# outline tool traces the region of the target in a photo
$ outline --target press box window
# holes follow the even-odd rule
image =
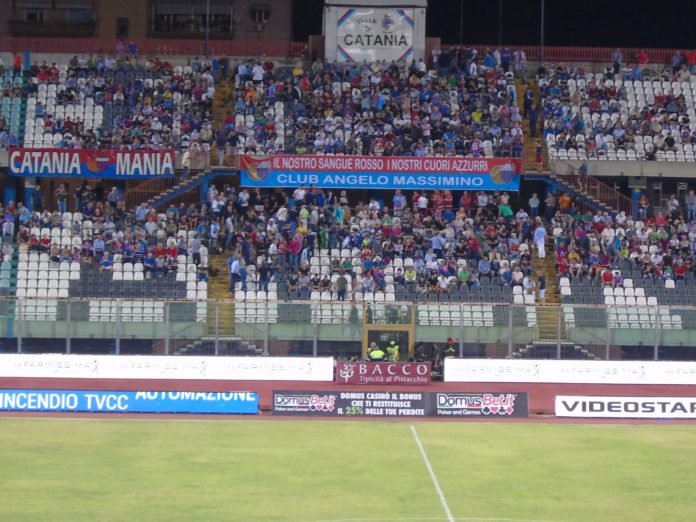
[[[86,9],[69,9],[67,12],[67,18],[68,22],[77,23],[90,23],[90,12]]]
[[[253,24],[264,24],[270,19],[271,13],[270,7],[266,6],[251,6],[251,20]]]
[[[26,21],[31,22],[44,22],[44,9],[26,9]]]

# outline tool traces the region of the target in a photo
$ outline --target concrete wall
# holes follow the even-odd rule
[[[696,162],[635,161],[599,160],[587,161],[590,176],[599,177],[620,177],[624,176],[650,178],[696,178]],[[578,168],[582,165],[582,161],[567,161],[550,160],[550,170],[562,175],[568,173],[568,165]]]
[[[294,0],[236,0],[234,5],[235,9],[235,16],[240,22],[234,26],[234,40],[265,40],[290,41],[292,33],[292,11]],[[271,12],[270,18],[261,31],[251,31],[251,7],[255,5],[265,5],[270,6]]]
[[[98,2],[98,28],[97,33],[98,37],[111,39],[116,38],[116,18],[129,18],[129,38],[140,39],[146,37],[148,28],[148,4],[147,0],[102,0]]]

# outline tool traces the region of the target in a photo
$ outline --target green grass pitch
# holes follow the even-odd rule
[[[693,493],[696,468],[696,426],[571,425],[530,423],[470,423],[221,419],[203,420],[173,420],[0,418],[0,521],[20,521],[339,521],[459,520],[514,521],[687,521],[696,519],[696,498]],[[410,427],[414,425],[452,515],[449,520]]]

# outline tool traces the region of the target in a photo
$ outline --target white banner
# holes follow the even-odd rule
[[[559,417],[592,418],[632,418],[655,419],[696,419],[696,397],[608,397],[586,396],[556,396],[555,403],[555,414]]]
[[[366,61],[370,63],[378,60],[395,61],[403,61],[410,60],[413,54],[414,14],[412,9],[397,9],[359,7],[347,9],[338,15],[336,31],[337,57],[339,61],[358,62]]]
[[[667,384],[696,385],[696,362],[650,361],[589,361],[567,360],[504,360],[482,359],[446,359],[443,379],[447,382],[543,383],[619,384]]]
[[[0,359],[0,377],[31,378],[80,378],[125,379],[236,380],[283,381],[333,381],[333,358],[327,357],[201,357],[179,356],[102,356],[46,354],[1,354]]]

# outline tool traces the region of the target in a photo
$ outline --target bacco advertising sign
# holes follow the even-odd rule
[[[393,9],[360,7],[345,10],[337,19],[337,56],[339,61],[356,62],[372,62],[380,60],[393,61],[406,61],[413,55],[414,14],[412,9]]]
[[[350,362],[338,361],[336,368],[336,384],[375,385],[395,384],[406,385],[429,385],[431,381],[431,363],[396,363],[374,362]]]

